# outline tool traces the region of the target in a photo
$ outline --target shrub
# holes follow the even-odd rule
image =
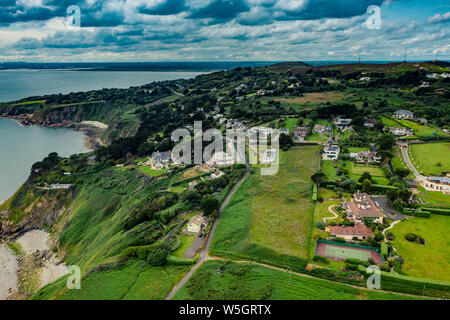
[[[417,239],[417,235],[412,233],[409,233],[405,235],[405,239],[408,241],[413,242]]]
[[[313,261],[318,262],[322,262],[328,264],[329,264],[329,260],[328,258],[316,255],[313,257]]]
[[[147,256],[147,261],[150,265],[155,266],[161,266],[166,264],[167,262],[168,251],[165,247],[161,246],[157,246],[159,247],[153,247],[149,252]]]
[[[319,221],[315,223],[315,227],[321,230],[324,230],[325,228],[325,224],[321,221]]]

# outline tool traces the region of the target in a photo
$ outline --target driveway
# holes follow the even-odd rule
[[[405,216],[401,213],[394,209],[388,206],[388,201],[386,197],[384,196],[371,196],[371,198],[377,207],[381,209],[385,215],[386,218],[391,219],[396,221],[399,220],[405,220]]]
[[[194,259],[197,252],[197,250],[202,246],[204,241],[204,237],[201,237],[197,236],[192,245],[185,251],[184,256],[185,258]]]
[[[410,147],[403,148],[405,147],[401,147],[401,152],[404,160],[409,169],[413,172],[416,178],[419,182],[422,181],[423,177],[414,166],[411,161],[408,154],[408,148]]]

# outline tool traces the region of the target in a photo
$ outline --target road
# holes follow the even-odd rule
[[[213,236],[216,229],[217,223],[221,214],[226,207],[229,203],[234,194],[239,187],[246,179],[250,171],[250,164],[246,158],[246,170],[244,175],[241,179],[232,189],[227,196],[222,204],[216,217],[212,224],[206,243],[204,249],[200,253],[196,264],[191,269],[181,280],[177,285],[175,285],[165,300],[171,300],[178,291],[191,277],[195,272],[206,260],[210,259],[208,252],[210,248]]]
[[[424,178],[413,165],[409,157],[408,152],[408,148],[410,147],[403,148],[405,147],[401,147],[401,152],[404,160],[409,169],[413,172],[416,178],[419,182]]]

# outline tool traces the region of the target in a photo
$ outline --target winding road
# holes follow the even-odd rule
[[[171,300],[178,291],[191,277],[195,272],[205,261],[210,259],[209,255],[209,251],[214,233],[220,216],[223,211],[229,203],[236,191],[245,180],[250,172],[250,165],[246,157],[246,170],[244,176],[239,181],[232,189],[227,196],[222,204],[216,217],[212,224],[204,249],[199,254],[197,262],[185,276],[174,286],[169,294],[164,300]]]

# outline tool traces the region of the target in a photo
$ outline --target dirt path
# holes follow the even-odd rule
[[[18,263],[16,258],[14,254],[10,248],[4,243],[0,243],[0,300],[5,300],[11,295],[17,292],[18,284],[16,271],[18,267]]]
[[[323,221],[326,225],[327,221],[328,220],[338,218],[338,214],[334,211],[333,211],[332,207],[334,207],[337,205],[331,205],[328,207],[328,211],[334,215],[331,217],[327,217],[323,218]]]
[[[216,217],[213,223],[207,239],[205,247],[199,255],[197,262],[185,276],[181,280],[181,281],[174,286],[169,294],[164,300],[171,300],[178,291],[191,277],[195,272],[205,261],[209,259],[209,254],[208,254],[213,236],[217,225],[217,221],[218,221],[221,214],[228,204],[236,191],[239,187],[246,179],[250,171],[250,164],[246,160],[246,170],[244,175],[241,179],[232,189],[227,196],[222,204]]]

